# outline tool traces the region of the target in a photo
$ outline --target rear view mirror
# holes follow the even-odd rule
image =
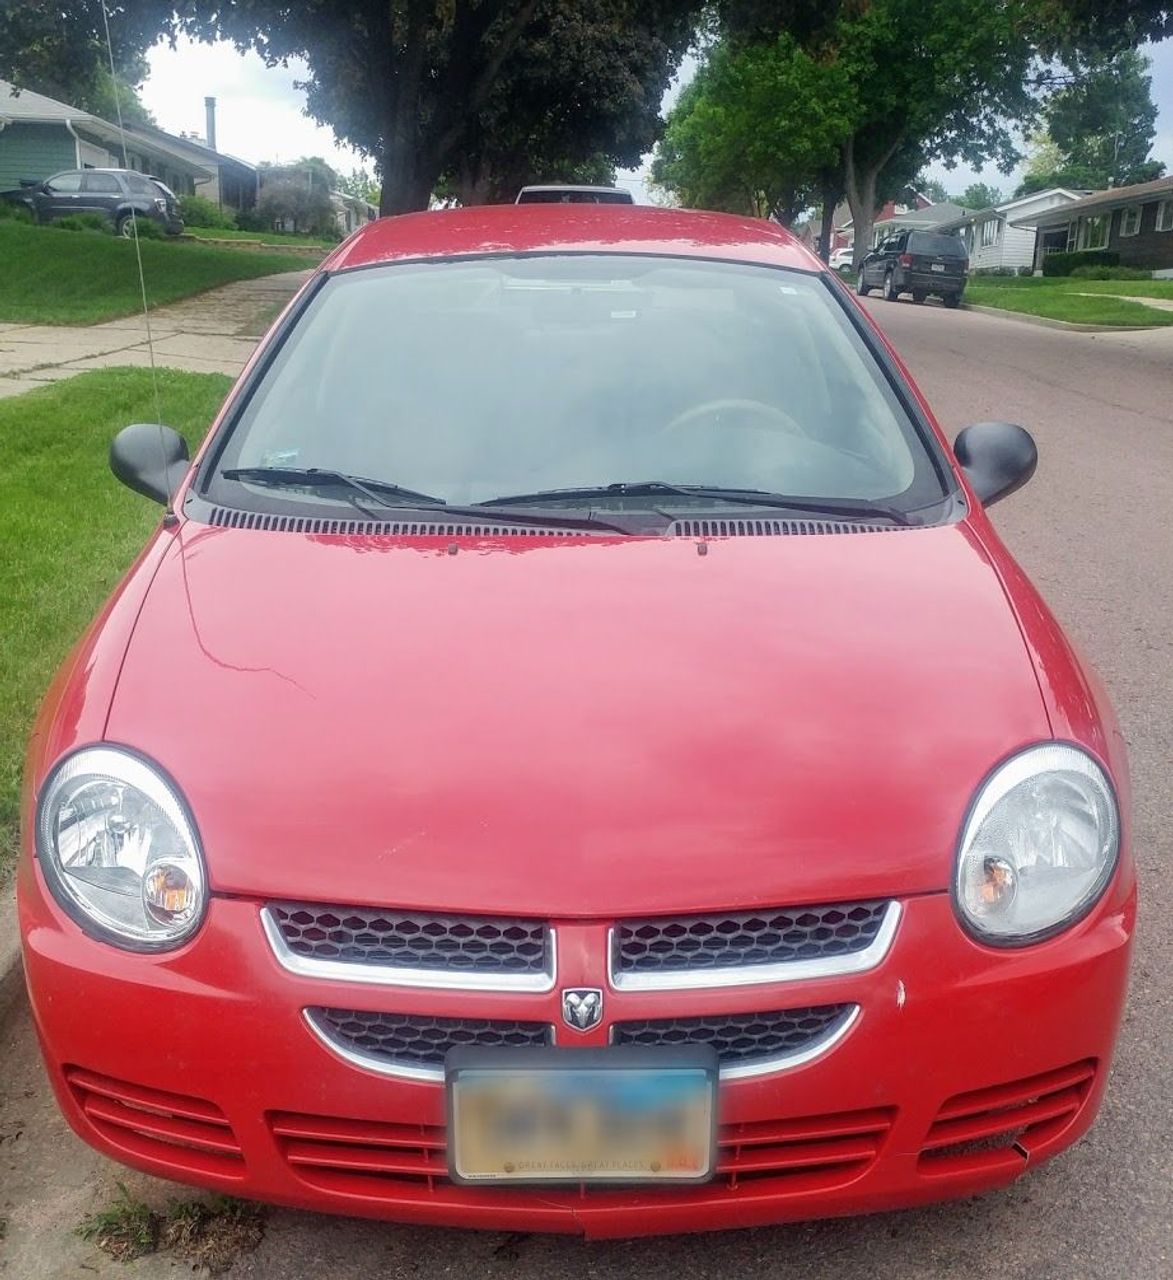
[[[186,440],[172,428],[155,424],[138,423],[128,426],[118,433],[110,445],[109,462],[114,475],[131,489],[165,506],[187,473],[189,453]]]
[[[983,506],[988,506],[1021,488],[1034,474],[1038,459],[1037,447],[1031,435],[1021,426],[998,422],[982,422],[967,427],[958,434],[954,446],[955,455]]]

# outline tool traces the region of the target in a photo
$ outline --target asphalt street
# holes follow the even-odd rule
[[[284,1280],[319,1274],[339,1279],[449,1276],[547,1280],[568,1277],[657,1279],[899,1277],[903,1280],[981,1277],[1056,1280],[1173,1276],[1173,1108],[1167,1064],[1173,1060],[1173,891],[1170,887],[1173,725],[1173,330],[1118,335],[1062,332],[983,314],[875,300],[869,305],[914,373],[951,436],[966,423],[993,418],[1020,422],[1035,433],[1042,457],[1035,481],[993,511],[999,530],[1085,654],[1097,665],[1116,701],[1132,753],[1135,841],[1143,898],[1131,996],[1114,1075],[1098,1125],[1076,1148],[999,1194],[914,1212],[733,1233],[615,1243],[405,1228],[274,1210],[261,1249],[238,1262],[231,1275]],[[50,1126],[56,1150],[7,1166],[29,1192],[40,1182],[43,1242],[36,1252],[22,1252],[31,1274],[55,1275],[44,1245],[70,1229],[45,1182],[55,1167],[75,1190],[72,1206],[124,1176],[81,1148],[59,1125],[24,1038],[4,1049],[23,1094],[16,1106],[35,1129]],[[122,1274],[174,1276],[173,1265],[158,1259]],[[74,1243],[55,1256],[94,1265],[98,1255]]]

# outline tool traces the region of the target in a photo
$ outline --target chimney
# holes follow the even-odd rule
[[[212,95],[204,98],[206,117],[206,144],[213,151],[217,150],[216,143],[216,99]]]

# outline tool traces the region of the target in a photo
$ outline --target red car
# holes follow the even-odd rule
[[[51,687],[31,742],[19,894],[27,976],[46,1062],[61,1108],[78,1135],[111,1157],[160,1176],[285,1205],[421,1223],[617,1235],[737,1227],[914,1205],[1002,1186],[1080,1138],[1100,1107],[1124,1000],[1136,903],[1124,744],[1105,695],[994,532],[983,508],[1028,479],[1037,454],[1022,428],[983,422],[948,443],[897,357],[846,288],[782,229],[764,221],[652,209],[523,206],[420,214],[372,223],[335,250],[263,342],[191,466],[181,437],[156,425],[127,427],[111,448],[115,474],[167,507],[158,531]]]

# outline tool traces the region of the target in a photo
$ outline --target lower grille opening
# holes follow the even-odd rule
[[[1088,1060],[1022,1080],[954,1096],[943,1105],[925,1140],[918,1161],[919,1171],[927,1175],[982,1172],[1016,1168],[1027,1162],[1035,1149],[1056,1137],[1076,1119],[1091,1091],[1096,1075],[1096,1062]]]
[[[313,1186],[340,1194],[426,1197],[447,1194],[516,1194],[516,1188],[481,1187],[470,1193],[448,1180],[445,1128],[289,1113],[271,1113],[266,1119],[279,1148],[295,1176]],[[641,1188],[641,1196],[664,1194],[674,1199],[712,1195],[715,1187],[732,1194],[747,1183],[758,1189],[768,1179],[792,1195],[825,1190],[848,1183],[863,1174],[879,1156],[896,1114],[892,1107],[869,1110],[722,1126],[718,1136],[717,1172],[712,1182],[699,1187]],[[544,1199],[607,1196],[614,1187],[584,1185],[543,1187]]]
[[[238,1178],[244,1175],[243,1153],[228,1121],[220,1109],[209,1102],[122,1081],[68,1065],[64,1073],[70,1089],[89,1123],[107,1141],[134,1155],[161,1160],[202,1173]]]

